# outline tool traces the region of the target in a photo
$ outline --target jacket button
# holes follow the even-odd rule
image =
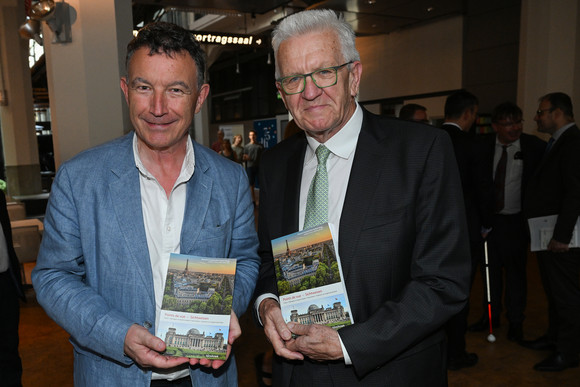
[[[152,323],[148,321],[145,321],[143,324],[143,325],[146,329],[150,329],[152,327]]]

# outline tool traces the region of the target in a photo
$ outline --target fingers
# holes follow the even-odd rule
[[[264,327],[264,331],[276,354],[290,360],[303,360],[303,355],[298,352],[288,350],[287,343],[293,341],[292,334],[288,328],[282,316],[279,305],[274,299],[265,299],[260,305],[260,314]]]
[[[171,368],[179,365],[188,362],[189,358],[165,356],[160,353],[165,350],[165,343],[160,339],[151,334],[147,329],[134,323],[129,329],[125,337],[124,350],[125,354],[135,361],[135,362],[143,367],[167,368]]]

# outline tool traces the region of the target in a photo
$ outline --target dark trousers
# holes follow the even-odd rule
[[[527,278],[526,274],[527,252],[527,235],[525,218],[520,213],[512,215],[494,215],[493,229],[488,236],[488,254],[491,300],[492,319],[499,319],[502,309],[504,282],[504,272],[505,274],[505,299],[506,317],[510,323],[523,323],[527,296]],[[483,310],[487,310],[487,297],[484,291],[483,303],[485,306]],[[485,282],[485,272],[483,278]]]
[[[21,386],[22,366],[18,350],[19,338],[18,334],[19,316],[20,309],[19,300],[14,284],[10,275],[9,271],[0,274],[0,311],[2,311],[2,316],[0,319],[0,385],[7,387]]]
[[[188,376],[186,377],[171,381],[165,380],[152,380],[151,383],[151,387],[191,387],[192,383],[191,378]]]
[[[463,355],[466,351],[466,344],[465,335],[467,330],[469,309],[469,300],[462,310],[457,314],[449,319],[445,326],[445,330],[447,335],[448,351],[449,358],[454,358]],[[477,269],[483,264],[484,255],[483,240],[479,241],[470,241],[471,255],[465,259],[471,259],[471,277],[470,288],[473,283]]]
[[[548,299],[548,309],[549,325],[547,334],[552,339],[556,339],[557,350],[566,356],[577,358],[580,350],[580,250],[574,249],[564,253],[556,253],[545,251],[538,252],[537,254],[542,282]]]

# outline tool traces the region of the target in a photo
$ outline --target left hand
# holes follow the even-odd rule
[[[309,325],[304,325],[291,322],[287,324],[292,333],[299,335],[295,340],[291,340],[286,343],[286,347],[292,351],[299,352],[313,360],[320,361],[326,361],[342,359],[343,355],[339,337],[337,331],[329,327],[315,324]]]
[[[220,367],[226,362],[230,355],[231,351],[231,347],[236,339],[240,337],[242,332],[240,326],[239,321],[235,313],[231,310],[230,321],[227,350],[226,355],[226,360],[221,360],[201,359],[191,358],[189,364],[194,365],[198,364],[201,366],[209,367],[214,369],[218,369]]]
[[[551,239],[547,247],[547,250],[550,251],[558,253],[559,252],[565,252],[569,251],[569,245],[564,243],[559,242],[553,239]]]

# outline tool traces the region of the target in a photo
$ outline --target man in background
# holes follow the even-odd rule
[[[488,236],[488,249],[492,320],[499,321],[502,310],[503,290],[505,282],[505,302],[506,316],[509,323],[507,339],[518,342],[523,339],[523,325],[527,291],[526,268],[528,244],[527,223],[522,212],[522,205],[525,188],[542,157],[546,143],[535,136],[522,133],[523,129],[522,110],[515,104],[508,101],[495,107],[492,114],[492,126],[495,133],[485,137],[485,147],[490,167],[488,173],[492,174],[494,181],[494,206],[493,229]],[[487,313],[481,318],[479,326],[473,325],[472,330],[485,330],[489,328]],[[487,298],[484,297],[484,310],[487,311]]]
[[[250,130],[248,135],[249,137],[249,143],[244,146],[243,154],[242,158],[246,165],[246,172],[248,177],[252,199],[254,206],[257,206],[257,202],[255,192],[255,185],[259,184],[258,177],[258,173],[260,162],[261,155],[263,150],[263,146],[257,143],[257,135],[254,130]]]
[[[259,266],[253,209],[242,169],[211,150],[192,141],[188,129],[209,93],[209,85],[204,83],[205,54],[191,32],[172,24],[160,22],[146,25],[129,44],[127,50],[127,76],[122,77],[120,84],[129,108],[133,131],[118,139],[81,153],[61,166],[53,184],[45,219],[43,239],[33,279],[38,301],[52,318],[70,334],[75,354],[74,385],[96,386],[237,386],[237,373],[230,346],[241,333],[238,318],[246,309],[254,288]],[[165,342],[156,336],[171,253],[208,257],[229,258],[237,261],[226,361],[165,356]]]
[[[2,313],[0,320],[0,384],[7,387],[21,387],[22,365],[18,350],[19,340],[18,332],[20,311],[19,298],[25,300],[22,285],[20,265],[13,246],[11,226],[4,191],[0,190],[0,224],[1,228],[0,237],[0,309]]]
[[[225,135],[223,130],[221,129],[220,128],[217,132],[217,140],[212,144],[211,149],[218,153],[222,151],[223,141],[224,143],[224,137]]]
[[[546,133],[551,136],[542,159],[527,188],[524,204],[526,218],[533,218],[557,215],[557,220],[546,250],[536,252],[542,281],[548,300],[548,329],[545,335],[535,340],[522,343],[527,347],[539,350],[553,350],[552,354],[534,366],[537,371],[561,371],[567,368],[577,367],[579,363],[580,337],[580,248],[570,246],[571,237],[580,213],[580,129],[575,125],[572,103],[569,96],[560,92],[554,92],[541,97],[539,106],[534,118],[541,133]]]
[[[464,209],[456,204],[461,198],[460,182],[448,137],[441,131],[411,122],[373,115],[356,102],[362,71],[353,30],[343,17],[330,10],[311,10],[294,14],[284,19],[275,29],[272,40],[276,61],[276,85],[288,110],[302,132],[290,137],[265,153],[261,163],[259,233],[262,262],[255,303],[257,316],[276,353],[273,369],[273,386],[402,386],[447,385],[443,323],[462,308],[468,295],[469,263],[464,258],[468,251]],[[278,300],[271,240],[327,222],[336,226],[338,250],[354,323],[337,331],[327,326],[285,323]],[[319,209],[310,211],[309,202]]]
[[[420,122],[426,123],[428,124],[430,122],[427,115],[427,108],[423,106],[418,104],[410,103],[411,104],[406,104],[400,109],[399,114],[399,118],[404,120]]]
[[[483,261],[484,253],[483,248],[484,239],[491,226],[492,218],[492,182],[486,167],[483,148],[474,136],[468,132],[476,121],[478,110],[478,99],[472,94],[466,91],[459,91],[449,96],[446,100],[444,111],[445,119],[442,129],[446,131],[451,138],[456,160],[460,175],[467,222],[470,251],[463,258],[471,267],[471,284],[477,269]],[[448,369],[455,370],[475,365],[479,359],[476,353],[467,353],[465,338],[469,308],[468,303],[459,314],[450,319],[446,326],[448,341]]]

